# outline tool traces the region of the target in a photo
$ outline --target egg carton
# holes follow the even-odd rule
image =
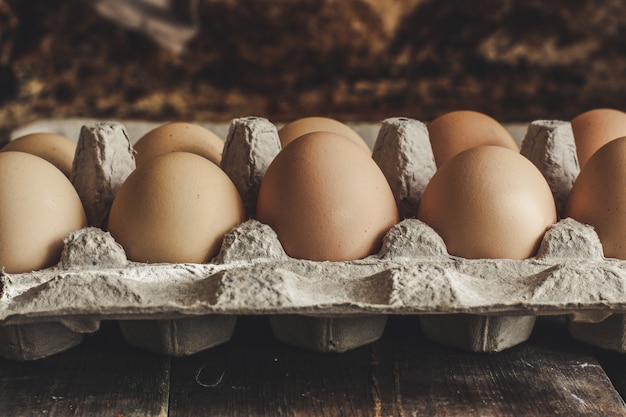
[[[593,228],[570,219],[561,219],[546,232],[536,257],[525,260],[495,259],[466,259],[449,255],[441,237],[431,228],[415,218],[422,192],[436,169],[425,123],[405,117],[385,119],[378,127],[372,155],[390,183],[403,220],[386,233],[380,253],[362,259],[344,262],[325,262],[294,259],[286,255],[272,228],[253,219],[258,188],[268,166],[280,149],[276,125],[261,117],[236,118],[229,124],[221,166],[238,188],[250,219],[228,232],[218,255],[206,264],[146,264],[129,261],[122,247],[102,228],[116,191],[134,167],[133,148],[124,123],[96,121],[81,125],[72,177],[85,208],[90,226],[67,235],[60,262],[52,268],[21,274],[0,273],[0,357],[27,361],[55,354],[80,343],[84,334],[97,331],[102,320],[117,320],[128,343],[156,352],[172,355],[189,355],[230,340],[239,315],[267,315],[275,338],[300,347],[325,352],[341,352],[371,343],[382,336],[389,315],[417,315],[424,334],[433,341],[476,352],[500,351],[526,341],[531,333],[537,316],[567,315],[572,336],[609,349],[625,351],[626,262],[604,258],[600,241]],[[542,171],[553,192],[560,215],[578,170],[573,137],[569,122],[542,120],[528,123],[520,151]]]

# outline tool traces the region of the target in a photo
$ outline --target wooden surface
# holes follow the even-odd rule
[[[188,357],[174,358],[155,354],[127,345],[115,322],[104,323],[99,332],[87,336],[80,346],[42,360],[23,362],[0,360],[0,415],[13,416],[258,416],[621,416],[626,415],[626,408],[618,391],[626,392],[626,355],[596,349],[571,340],[563,324],[554,320],[539,320],[531,339],[520,346],[495,354],[468,353],[429,342],[420,334],[417,317],[391,317],[383,338],[373,344],[344,353],[317,353],[290,346],[274,340],[265,317],[241,317],[231,342]]]

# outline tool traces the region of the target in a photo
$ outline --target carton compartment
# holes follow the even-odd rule
[[[107,209],[118,187],[134,167],[131,140],[121,122],[95,122],[82,125],[73,176],[92,226],[68,235],[61,261],[54,267],[23,274],[0,273],[0,355],[13,359],[30,359],[51,355],[81,342],[82,334],[96,331],[101,320],[118,320],[127,342],[142,348],[171,355],[188,355],[230,340],[238,315],[268,315],[275,338],[299,347],[327,352],[341,352],[371,343],[381,337],[389,314],[418,315],[423,331],[433,341],[472,351],[501,351],[528,339],[538,315],[571,315],[571,334],[578,339],[623,352],[624,318],[626,311],[626,262],[604,258],[598,236],[591,227],[569,219],[560,219],[545,235],[537,256],[526,260],[492,259],[465,259],[449,255],[441,237],[430,227],[414,218],[423,191],[435,168],[425,123],[406,118],[390,118],[381,123],[372,156],[389,181],[403,220],[387,232],[380,253],[351,262],[320,262],[288,258],[272,228],[252,219],[234,228],[225,237],[219,254],[207,264],[141,264],[127,260],[124,250],[105,230]],[[241,194],[248,214],[253,214],[257,191],[266,168],[280,149],[276,126],[261,117],[235,119],[229,125],[222,166]],[[520,149],[548,179],[560,214],[578,169],[570,124],[558,121],[537,121],[530,123]]]
[[[268,317],[274,338],[292,345],[321,352],[342,352],[371,343],[381,338],[387,321],[387,315],[366,315],[358,317],[352,317],[334,316],[324,317],[289,315],[278,315]]]
[[[0,356],[7,359],[18,360],[33,360],[43,358],[69,349],[81,343],[83,339],[83,334],[72,331],[60,323],[52,322],[50,323],[35,323],[15,325],[0,326]]]
[[[457,315],[445,314],[441,315],[420,315],[420,321],[421,329],[427,338],[433,341],[465,350],[477,352],[499,352],[526,341],[530,337],[536,320],[536,316],[499,316],[455,314]]]
[[[578,321],[572,319],[568,320],[570,334],[576,339],[580,341],[606,349],[622,352],[626,352],[626,315],[622,314],[614,314],[601,321],[596,323],[592,322]]]
[[[160,320],[119,320],[119,326],[126,341],[135,346],[149,350],[156,353],[177,356],[190,355],[229,341],[233,335],[237,318],[236,316],[212,315],[180,319]]]

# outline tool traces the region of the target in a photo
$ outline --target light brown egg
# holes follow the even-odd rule
[[[137,262],[203,263],[214,257],[219,251],[224,235],[231,229],[245,220],[244,207],[238,192],[230,179],[217,165],[198,155],[186,152],[172,152],[154,158],[137,167],[121,186],[113,202],[109,216],[108,229],[111,234],[125,250],[129,259]]]
[[[501,146],[519,152],[519,147],[509,132],[497,121],[491,117],[480,112],[465,110],[458,110],[441,115],[427,124],[431,145],[437,168],[457,154],[465,150],[482,145],[492,145]]]
[[[594,153],[605,144],[612,140],[626,135],[626,113],[615,109],[599,108],[582,113],[571,120],[572,129],[576,146],[576,151],[580,167],[583,167]]]
[[[524,259],[534,256],[546,231],[556,220],[556,207],[550,188],[540,171],[527,159],[515,151],[499,146],[479,146],[462,152],[450,159],[437,170],[425,189],[418,212],[418,218],[433,228],[444,240],[450,254],[465,258],[495,258]]]
[[[142,164],[146,161],[156,156],[171,152],[180,151],[193,153],[201,156],[211,161],[219,166],[220,164],[224,145],[224,141],[210,130],[194,123],[176,122],[171,122],[162,125],[148,132],[137,141],[134,145],[136,165],[138,166]]]
[[[283,148],[299,137],[305,134],[318,131],[322,131],[334,133],[345,137],[349,139],[370,155],[372,151],[362,137],[354,130],[345,124],[334,119],[325,117],[305,117],[291,122],[283,126],[278,132],[281,144]]]
[[[565,216],[593,226],[598,235],[603,247],[604,255],[613,258],[626,259],[626,137],[621,137],[607,143],[594,153],[582,168],[571,190],[565,209]]]
[[[41,269],[55,265],[59,261],[63,247],[63,240],[67,234],[85,227],[87,223],[83,207],[78,195],[68,178],[64,176],[62,172],[49,162],[37,156],[23,152],[8,151],[0,153],[0,268],[9,273],[22,273]]]
[[[51,133],[32,133],[16,138],[5,145],[0,151],[17,151],[29,153],[40,157],[51,163],[63,172],[65,176],[69,178],[70,176],[77,143],[74,141],[62,135]]]
[[[391,190],[383,174],[372,158],[351,141],[339,135],[328,132],[314,132],[305,135],[294,141],[280,152],[269,166],[260,186],[257,204],[256,216],[258,220],[271,226],[276,233],[287,254],[291,257],[319,261],[342,261],[360,259],[379,251],[385,234],[399,219],[398,210]]]

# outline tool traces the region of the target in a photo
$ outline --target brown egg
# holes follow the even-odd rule
[[[196,124],[181,122],[172,122],[161,125],[150,131],[140,138],[134,145],[136,163],[137,167],[153,157],[166,153],[178,151],[190,152],[201,156],[211,161],[219,166],[220,164],[224,145],[224,141],[210,130]]]
[[[612,140],[626,135],[626,113],[615,109],[602,108],[595,109],[582,113],[571,120],[572,131],[573,131],[579,165],[582,168],[594,153],[605,144]]]
[[[256,216],[258,220],[271,226],[277,234],[287,254],[292,257],[320,261],[342,261],[360,259],[379,251],[385,234],[399,219],[398,210],[391,190],[383,174],[372,158],[351,141],[339,135],[328,132],[314,132],[305,135],[294,141],[280,152],[268,168],[260,187],[257,204]]]
[[[509,132],[496,120],[482,113],[466,110],[460,110],[447,113],[438,117],[427,124],[432,149],[437,168],[457,154],[473,147],[484,145],[498,145],[519,152],[519,147]]]
[[[371,154],[371,150],[363,138],[359,135],[351,128],[345,124],[334,119],[325,117],[306,117],[291,122],[283,126],[278,132],[281,144],[283,148],[297,138],[305,134],[318,131],[324,131],[334,133],[348,138],[369,154]]]
[[[129,259],[137,262],[200,263],[208,261],[217,254],[224,236],[229,230],[245,220],[243,204],[237,190],[229,178],[217,165],[198,155],[185,152],[171,152],[152,159],[137,167],[121,186],[113,202],[109,216],[108,229],[111,234],[125,250]]]
[[[58,263],[63,247],[63,240],[67,234],[85,227],[87,223],[83,207],[78,195],[68,178],[64,176],[62,172],[49,162],[37,156],[23,152],[8,151],[0,153],[0,268],[9,273],[24,273],[49,267]]]
[[[51,133],[32,133],[17,138],[6,144],[0,151],[17,151],[29,153],[40,157],[51,163],[63,172],[65,176],[69,178],[70,176],[77,143],[74,141],[62,135]]]
[[[570,217],[582,223],[592,225],[598,234],[606,257],[626,259],[626,137],[621,137],[607,143],[594,153],[582,168],[571,190],[565,209],[565,216]]]
[[[546,231],[556,220],[556,208],[550,188],[540,171],[527,159],[515,151],[499,146],[480,146],[462,152],[450,159],[437,170],[425,189],[418,212],[418,218],[430,226],[442,237],[451,255],[467,258],[496,258],[523,259],[534,256]]]

